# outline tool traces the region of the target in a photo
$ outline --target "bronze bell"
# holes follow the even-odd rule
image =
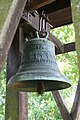
[[[51,91],[58,90],[70,87],[70,81],[63,75],[61,73],[58,68],[58,66],[56,62],[55,55],[55,47],[53,43],[47,39],[45,38],[35,38],[28,41],[26,41],[24,47],[22,56],[21,63],[20,67],[17,73],[12,77],[11,78],[8,83],[8,87],[13,88],[16,90],[20,91],[31,92],[37,92],[41,94],[42,92],[47,91]]]

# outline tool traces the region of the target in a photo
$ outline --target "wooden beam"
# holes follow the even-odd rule
[[[21,17],[24,9],[25,7],[26,1],[28,0],[13,0],[10,10],[4,25],[1,32],[0,37],[0,70],[1,72],[2,65],[7,55],[12,42],[14,36],[19,23]]]
[[[50,41],[52,41],[58,49],[56,49],[62,52],[64,51],[64,49],[63,45],[54,35],[50,34],[49,34],[49,37],[48,37]]]
[[[75,96],[74,101],[72,108],[71,113],[72,120],[78,120],[80,115],[80,81],[79,79],[78,84]],[[80,71],[79,74],[80,76]]]
[[[67,109],[65,102],[64,103],[63,99],[58,91],[54,91],[53,93],[52,91],[52,94],[56,102],[62,116],[63,120],[72,120],[69,112]]]
[[[20,92],[19,95],[19,120],[28,120],[28,97],[26,92]]]
[[[39,28],[39,13],[38,15],[35,11],[33,14],[35,15],[33,15],[30,13],[28,12],[27,14],[27,11],[25,11],[22,16],[22,18],[20,22],[20,26],[27,32],[29,32],[37,30],[38,32]]]
[[[28,97],[27,92],[20,92],[19,95],[19,120],[28,120]],[[22,54],[23,47],[25,40],[24,31],[20,26],[19,29],[19,50]]]
[[[15,35],[14,39],[10,48],[7,59],[7,81],[6,84],[10,78],[16,73],[19,67],[20,63],[20,59],[19,46],[19,31],[18,29]],[[6,101],[5,116],[5,120],[19,120],[19,93],[15,91],[8,88],[6,88]]]
[[[58,10],[62,10],[62,9],[72,6],[70,4],[70,0],[55,0],[55,1],[49,4],[39,8],[37,11],[40,13],[41,13],[43,9],[46,14],[47,14],[58,11]]]
[[[31,2],[27,4],[27,7],[29,7],[29,8],[26,8],[26,11],[28,9],[30,10],[30,9],[37,9],[38,12],[41,14],[44,9],[45,12],[48,16],[51,22],[51,24],[53,25],[53,28],[55,28],[55,27],[59,27],[64,25],[72,23],[71,5],[70,5],[70,0],[66,0],[65,2],[64,0],[59,0],[60,1],[56,0],[54,2],[51,2],[51,4],[48,4],[48,2],[45,2],[46,4],[44,4],[44,6],[42,7],[42,5],[39,7],[39,10],[38,7],[36,7],[36,4],[38,4],[39,5],[40,3],[44,3],[44,1],[41,1],[42,0],[36,2],[36,0],[34,2]],[[46,4],[48,4],[47,6]],[[41,2],[39,3],[39,2]],[[33,3],[35,3],[33,4]],[[49,1],[49,0],[48,1]],[[32,7],[31,6],[32,6]],[[34,6],[34,7],[33,7]]]
[[[49,20],[50,20],[53,27],[54,28],[58,27],[72,23],[72,18],[71,11],[71,7],[69,7],[56,11],[53,12],[48,14]]]
[[[39,8],[49,4],[55,1],[56,0],[35,0],[32,2],[28,2],[26,5],[26,10],[30,11],[35,10]]]
[[[80,118],[80,12],[79,14],[80,10],[80,0],[74,1],[76,0],[71,0],[72,14],[74,24],[75,34],[76,49],[77,57],[78,72],[78,75],[79,79],[77,89],[75,95],[74,101],[71,112],[71,117],[72,115],[73,120],[79,120]],[[76,71],[75,72],[76,74]]]
[[[68,24],[72,23],[72,18],[71,9],[71,5],[70,0],[57,0],[48,5],[46,5],[38,9],[37,11],[41,14],[42,10],[44,10],[45,14],[47,14],[50,20],[52,25],[53,25],[53,28],[62,26]]]
[[[55,53],[56,51],[56,55],[63,54],[64,53],[71,52],[76,50],[75,46],[75,42],[70,43],[64,44],[63,45],[63,51],[62,51],[59,49],[57,47]]]
[[[14,90],[8,89],[7,87],[6,98],[6,113],[5,111],[6,115],[5,113],[6,117],[5,115],[6,120],[15,120],[13,119],[17,120],[21,120],[25,119],[23,120],[28,120],[28,100],[27,93],[21,92],[22,93],[17,92]],[[21,33],[19,29],[18,29],[15,36],[12,44],[8,55],[7,70],[7,83],[9,79],[15,74],[16,74],[17,70],[19,69],[20,61],[21,55],[20,57],[21,53],[18,51],[20,51],[19,38],[21,35]],[[14,98],[14,99],[11,98],[15,97]],[[22,40],[25,38],[21,39]]]

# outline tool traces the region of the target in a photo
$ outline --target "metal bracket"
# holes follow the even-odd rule
[[[22,14],[22,19],[24,19],[27,23],[27,25],[31,25],[35,30],[36,28],[36,31],[39,31],[42,32],[40,31],[45,32],[50,32],[50,30],[52,26],[50,23],[50,22],[47,16],[45,14],[41,13],[43,14],[39,15],[40,14],[36,11],[30,12],[24,11],[23,16]]]
[[[22,22],[20,24],[21,28],[22,26],[26,32],[26,35],[31,37],[31,35],[33,39],[33,35],[35,38],[35,31],[38,31],[39,32],[39,36],[44,37],[45,37],[46,34],[44,33],[49,33],[49,39],[54,42],[52,43],[55,43],[56,47],[62,51],[63,53],[64,49],[63,45],[57,38],[56,40],[56,36],[54,39],[54,36],[50,34],[50,30],[52,26],[53,27],[50,23],[50,21],[47,16],[46,16],[43,12],[40,16],[37,11],[30,12],[24,11],[23,15],[22,16]]]

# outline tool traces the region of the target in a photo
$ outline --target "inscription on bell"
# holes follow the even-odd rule
[[[28,54],[27,53],[26,63],[35,62],[47,62],[51,63],[54,62],[53,56],[51,54],[44,52],[32,52]]]
[[[44,46],[39,45],[41,44],[34,44],[36,45],[31,45],[26,48],[28,50],[33,50],[37,49],[38,50],[45,49]]]
[[[53,51],[53,47],[54,47],[52,43],[49,42],[51,41],[46,40],[48,41],[44,40],[33,40],[31,41],[27,41],[24,48],[24,53],[26,54],[23,54],[23,59],[22,63],[25,62],[25,64],[29,65],[27,64],[30,63],[36,63],[36,62],[40,63],[44,62],[45,63],[54,63],[55,61],[54,52]]]

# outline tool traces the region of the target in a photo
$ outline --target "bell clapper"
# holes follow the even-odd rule
[[[45,93],[45,89],[44,82],[43,81],[37,81],[37,92],[39,95],[43,95],[44,91]]]

